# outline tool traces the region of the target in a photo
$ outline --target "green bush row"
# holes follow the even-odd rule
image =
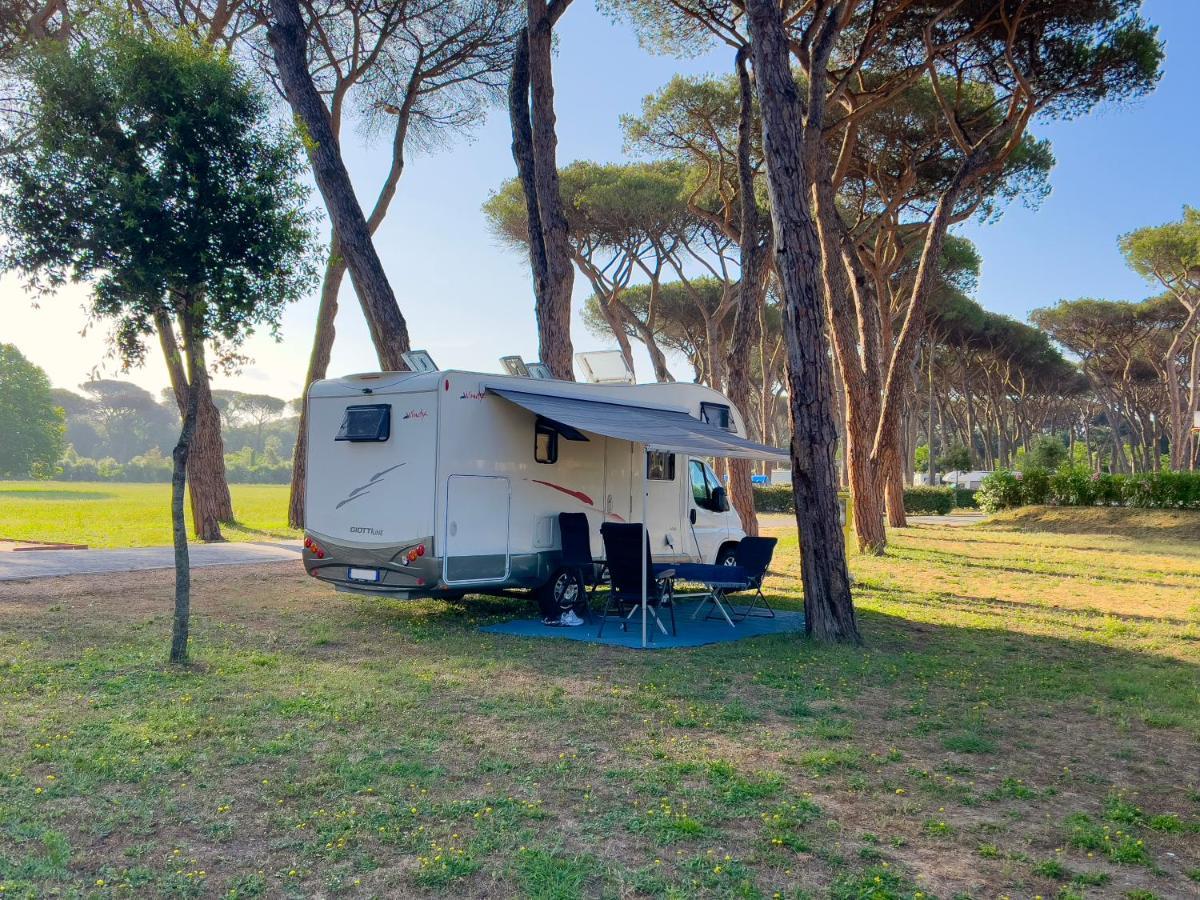
[[[172,461],[158,453],[135,457],[126,463],[120,463],[111,457],[99,459],[75,456],[68,456],[59,463],[59,471],[52,476],[55,480],[86,482],[102,481],[148,483],[169,483],[172,475]],[[226,455],[226,478],[231,483],[284,484],[291,482],[291,462],[247,464],[241,456]]]
[[[918,486],[906,488],[904,496],[905,512],[911,514],[947,514],[954,508],[975,508],[975,491],[950,487],[928,487]],[[755,508],[758,513],[792,513],[794,509],[791,485],[754,486]]]
[[[1066,464],[1054,471],[1032,467],[1022,473],[1008,470],[998,470],[985,478],[977,494],[979,506],[989,512],[1029,505],[1084,506],[1119,506],[1160,509],[1200,508],[1200,472],[1166,470],[1132,475],[1122,475],[1094,472],[1086,466]]]

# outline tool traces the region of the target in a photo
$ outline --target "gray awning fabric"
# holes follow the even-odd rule
[[[789,458],[787,452],[748,440],[696,419],[685,411],[520,391],[498,388],[487,388],[490,392],[547,419],[590,433],[641,443],[650,449],[665,450],[703,457],[745,458],[786,462]]]

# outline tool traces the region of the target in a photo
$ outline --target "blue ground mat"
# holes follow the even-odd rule
[[[738,622],[732,629],[723,618],[691,619],[695,604],[676,606],[677,636],[663,635],[659,630],[646,649],[667,649],[695,647],[765,635],[800,632],[804,631],[804,615],[798,612],[777,612],[775,618],[752,617]],[[603,636],[598,638],[599,619],[594,615],[583,625],[575,627],[553,627],[544,625],[537,619],[519,619],[482,627],[481,631],[525,637],[554,638],[641,649],[641,629],[640,614],[635,613],[634,621],[630,622],[628,631],[623,632],[614,617],[605,624]],[[669,616],[664,616],[664,623],[669,629]]]

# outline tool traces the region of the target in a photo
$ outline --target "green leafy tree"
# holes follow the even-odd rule
[[[945,453],[938,458],[937,462],[939,470],[946,472],[955,471],[962,472],[968,470],[970,466],[970,454],[967,448],[961,444],[955,444],[947,449]]]
[[[1190,431],[1195,413],[1200,410],[1200,356],[1196,346],[1200,341],[1200,210],[1186,206],[1181,220],[1158,226],[1139,229],[1123,236],[1119,245],[1130,267],[1148,281],[1162,286],[1178,305],[1178,317],[1159,354],[1169,406],[1170,446],[1170,464],[1174,470],[1196,465],[1196,438]]]
[[[206,370],[205,340],[215,339],[236,344],[257,327],[275,332],[285,304],[303,294],[314,280],[306,189],[300,180],[299,143],[293,134],[270,123],[268,103],[228,56],[182,35],[169,39],[141,36],[115,26],[99,39],[81,41],[76,47],[48,46],[32,62],[32,83],[37,99],[32,142],[0,167],[7,194],[0,221],[8,240],[2,259],[5,268],[21,273],[30,288],[49,293],[71,279],[90,284],[92,314],[113,321],[118,349],[126,360],[138,360],[145,354],[145,340],[163,317],[179,326],[190,384]],[[190,570],[183,507],[187,460],[197,418],[198,390],[190,390],[173,459],[171,508],[175,545],[176,585],[171,660],[186,662],[190,603]]]
[[[1055,471],[1067,460],[1068,450],[1065,444],[1058,437],[1051,435],[1040,435],[1034,439],[1027,454],[1023,458],[1021,462],[1022,471],[1033,469],[1041,469],[1049,471]]]
[[[42,477],[52,474],[54,465],[63,454],[64,414],[62,408],[55,403],[49,381],[44,371],[27,359],[13,344],[0,344],[0,477],[26,477],[30,475]]]

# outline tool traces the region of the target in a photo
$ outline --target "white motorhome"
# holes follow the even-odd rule
[[[654,561],[721,563],[744,534],[708,459],[729,456],[779,460],[782,452],[747,440],[743,417],[722,394],[698,384],[588,384],[458,371],[366,373],[316,382],[309,391],[304,563],[310,574],[346,591],[407,597],[453,597],[471,593],[501,593],[514,588],[548,591],[554,599],[568,584],[560,568],[559,512],[582,512],[588,517],[594,554],[601,555],[600,525],[604,522],[641,522],[644,509]]]

